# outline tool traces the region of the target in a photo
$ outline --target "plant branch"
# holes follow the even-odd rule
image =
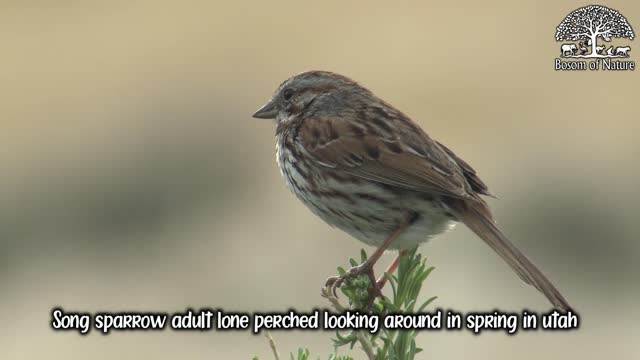
[[[280,360],[280,357],[276,347],[275,342],[273,338],[268,331],[265,331],[264,333],[266,338],[268,339],[269,344],[274,356],[275,360]]]
[[[373,350],[373,346],[367,337],[363,333],[362,331],[354,331],[357,339],[361,345],[363,350],[366,354],[369,360],[375,360],[375,355]],[[329,287],[324,287],[321,291],[321,295],[329,301],[336,311],[341,312],[345,312],[347,310],[332,293]]]

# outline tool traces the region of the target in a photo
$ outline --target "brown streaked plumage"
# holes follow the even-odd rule
[[[373,281],[373,265],[386,248],[407,249],[451,228],[456,221],[463,222],[482,239],[527,283],[541,291],[555,307],[565,310],[571,308],[557,289],[523,253],[519,251],[497,227],[488,206],[480,195],[492,196],[471,166],[442,144],[432,139],[408,117],[355,82],[341,75],[322,71],[310,71],[295,76],[282,83],[268,103],[255,113],[253,117],[275,119],[277,123],[277,160],[287,185],[310,210],[331,225],[340,228],[363,242],[379,248],[362,266],[350,270],[346,277],[367,273]],[[334,286],[339,286],[345,276],[328,281]]]

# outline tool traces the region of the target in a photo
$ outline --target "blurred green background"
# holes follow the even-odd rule
[[[446,144],[474,166],[500,200],[489,200],[503,229],[548,274],[582,316],[579,332],[529,332],[510,337],[501,332],[427,332],[418,337],[428,359],[639,358],[640,352],[638,257],[638,210],[640,206],[639,72],[555,72],[553,66],[561,45],[554,40],[555,26],[572,10],[587,3],[575,1],[556,2],[464,1],[352,2],[286,2],[4,1],[0,4],[0,147],[0,345],[3,359],[177,359],[247,359],[256,354],[271,359],[266,339],[246,332],[118,332],[108,335],[52,332],[48,321],[52,306],[81,311],[182,311],[186,307],[209,307],[242,312],[305,310],[328,305],[319,295],[320,285],[364,245],[315,218],[284,186],[275,162],[273,123],[249,117],[285,78],[308,69],[332,70],[352,77],[412,117],[433,137]],[[435,267],[422,296],[439,295],[434,306],[461,311],[548,311],[546,298],[520,282],[503,262],[465,228],[461,226],[420,248]],[[330,352],[329,332],[273,332],[282,354],[303,345],[324,358]],[[628,0],[603,3],[621,12],[640,32],[640,2]],[[635,39],[630,54],[637,62],[640,46]],[[386,254],[381,264],[390,262],[394,254]]]

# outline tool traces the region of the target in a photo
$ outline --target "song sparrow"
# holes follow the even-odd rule
[[[277,161],[287,185],[310,210],[331,225],[339,228],[365,243],[379,247],[365,263],[349,271],[345,276],[330,279],[327,283],[339,286],[346,277],[367,273],[373,282],[373,265],[387,248],[403,250],[424,242],[450,228],[458,221],[464,223],[481,238],[527,283],[541,291],[555,307],[565,310],[571,308],[557,289],[542,273],[497,227],[488,206],[479,195],[492,195],[471,166],[442,144],[432,139],[408,117],[355,82],[344,76],[324,71],[309,71],[290,78],[280,85],[271,99],[252,116],[256,118],[276,119]]]

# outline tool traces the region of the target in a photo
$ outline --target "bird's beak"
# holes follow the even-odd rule
[[[277,114],[277,109],[273,100],[273,99],[269,101],[252,115],[253,118],[268,119],[275,119]]]

